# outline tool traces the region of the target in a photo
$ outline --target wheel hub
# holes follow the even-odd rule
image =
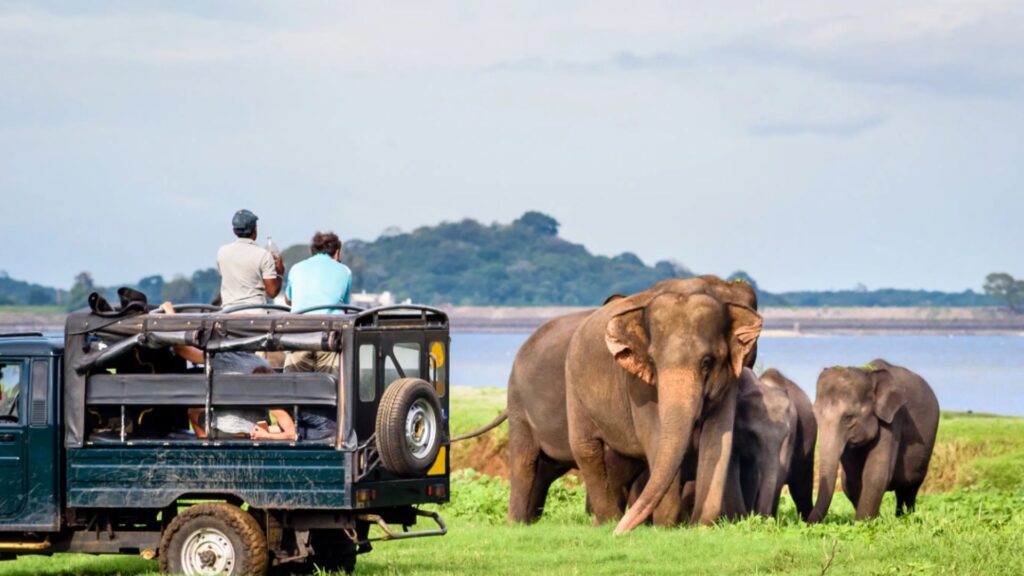
[[[221,531],[211,528],[202,528],[189,535],[182,548],[181,557],[181,563],[184,573],[190,575],[212,575],[231,574],[235,566],[236,558],[234,547],[229,539]]]
[[[434,444],[437,432],[435,423],[436,419],[434,410],[430,403],[421,398],[416,400],[409,409],[406,420],[405,432],[407,446],[414,457],[420,459],[425,458],[430,452]]]

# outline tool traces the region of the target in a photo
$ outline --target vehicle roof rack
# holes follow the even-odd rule
[[[10,332],[0,333],[0,338],[8,338],[31,337],[42,337],[45,335],[41,332],[25,331],[23,332]]]

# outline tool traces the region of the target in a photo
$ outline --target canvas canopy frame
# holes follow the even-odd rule
[[[133,403],[155,405],[175,403],[189,404],[198,399],[199,384],[205,386],[205,403],[208,412],[210,402],[255,403],[309,404],[314,405],[337,404],[339,433],[336,444],[338,449],[356,449],[357,441],[352,426],[352,402],[346,402],[346,375],[351,367],[353,332],[359,329],[388,329],[448,328],[448,317],[443,311],[430,307],[402,305],[363,310],[348,306],[340,307],[342,314],[299,314],[276,311],[252,311],[248,314],[200,311],[169,315],[134,311],[122,316],[94,313],[87,309],[70,314],[66,322],[63,402],[66,447],[82,447],[86,441],[85,416],[87,401],[113,400],[116,394]],[[331,375],[332,394],[322,376],[246,375],[214,375],[209,356],[226,351],[295,351],[299,350],[341,352],[343,360],[338,373]],[[106,368],[133,350],[167,348],[176,345],[189,345],[202,349],[207,358],[205,374],[174,374],[130,375],[108,378]],[[285,389],[267,394],[267,385],[281,384]],[[265,379],[260,386],[246,388],[245,383]],[[155,385],[149,391],[150,401],[146,400],[145,384]]]

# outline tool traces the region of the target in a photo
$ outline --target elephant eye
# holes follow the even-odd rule
[[[703,374],[708,374],[711,370],[713,366],[714,362],[713,358],[709,355],[702,357],[700,364],[700,369]]]

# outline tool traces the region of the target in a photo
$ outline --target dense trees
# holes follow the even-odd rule
[[[984,286],[985,293],[1017,313],[1024,311],[1024,280],[1018,280],[1006,273],[991,273],[986,278]]]

